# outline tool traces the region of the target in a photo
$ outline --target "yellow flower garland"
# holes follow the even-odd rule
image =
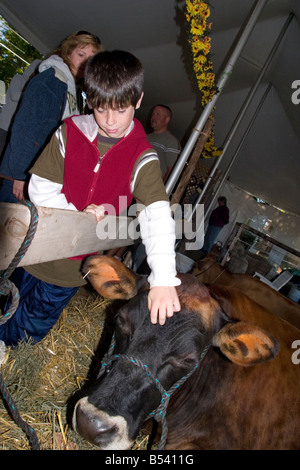
[[[211,23],[206,22],[210,15],[210,9],[207,3],[199,0],[186,0],[186,18],[190,25],[190,30],[191,36],[189,40],[191,47],[193,58],[193,65],[199,90],[201,91],[202,95],[201,103],[203,107],[210,101],[217,91],[217,88],[215,84],[215,75],[213,71],[213,65],[210,59],[211,39],[209,35],[211,28]],[[214,132],[212,132],[203,150],[202,155],[205,158],[209,158],[213,156],[218,156],[223,152],[214,145]]]

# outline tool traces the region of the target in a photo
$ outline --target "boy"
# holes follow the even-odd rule
[[[142,126],[134,117],[135,109],[139,108],[143,95],[143,66],[132,54],[122,51],[98,53],[88,62],[85,73],[85,89],[88,106],[93,110],[93,114],[68,118],[55,134],[31,170],[29,189],[30,198],[35,205],[88,212],[94,214],[98,222],[102,218],[105,209],[108,213],[113,206],[116,216],[126,208],[118,202],[127,198],[127,208],[133,198],[144,207],[138,216],[151,273],[149,277],[150,289],[148,301],[152,323],[164,324],[166,318],[181,310],[175,287],[181,281],[176,277],[175,258],[175,223],[171,216],[170,204],[162,181],[158,157],[148,142]],[[40,341],[55,323],[64,308],[80,286],[86,283],[80,271],[81,259],[65,259],[16,269],[16,279],[21,272],[19,281],[14,280],[20,292],[20,302],[17,310],[10,320],[0,328],[0,337],[7,345],[14,344],[21,338],[32,337],[34,342]]]

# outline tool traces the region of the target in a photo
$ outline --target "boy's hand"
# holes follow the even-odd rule
[[[96,217],[97,223],[101,221],[103,219],[105,212],[104,208],[102,205],[90,204],[83,210],[83,212],[90,213],[94,215]]]
[[[21,201],[25,199],[24,195],[24,191],[25,181],[18,180],[14,180],[13,185],[12,192],[15,197],[19,200]]]
[[[177,294],[175,286],[156,286],[151,288],[148,297],[148,307],[150,311],[150,318],[152,323],[156,324],[158,319],[159,324],[162,325],[165,323],[167,317],[172,317],[175,312],[180,311],[181,307]]]

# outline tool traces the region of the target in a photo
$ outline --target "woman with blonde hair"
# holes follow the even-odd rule
[[[18,110],[15,115],[14,121],[11,127],[9,138],[0,168],[0,175],[3,179],[0,191],[0,202],[17,202],[26,198],[26,182],[28,171],[42,149],[48,141],[52,134],[65,118],[75,114],[80,114],[78,102],[78,90],[82,85],[85,66],[88,59],[95,54],[103,51],[100,39],[95,35],[87,31],[79,31],[68,36],[50,56],[40,63],[37,74],[32,77],[26,87]]]

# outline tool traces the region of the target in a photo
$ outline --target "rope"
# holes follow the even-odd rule
[[[32,241],[38,224],[38,213],[36,207],[29,201],[20,201],[21,204],[25,205],[29,208],[31,217],[30,224],[24,239],[19,249],[7,269],[0,271],[0,295],[11,295],[12,298],[9,310],[0,317],[0,325],[4,324],[14,315],[19,303],[19,291],[12,281],[8,279],[16,268],[26,252]],[[7,389],[1,374],[0,375],[0,391],[15,422],[26,434],[33,450],[40,450],[40,445],[36,433],[33,428],[26,423],[21,417],[13,400]],[[3,341],[0,341],[1,345],[0,346],[4,345]]]
[[[29,208],[31,217],[30,223],[26,234],[22,244],[11,262],[8,268],[4,271],[0,271],[0,277],[9,277],[17,266],[22,258],[26,252],[34,236],[37,227],[38,221],[38,213],[36,207],[29,201],[25,200],[23,201],[19,201],[19,204],[25,205]]]
[[[168,432],[168,428],[166,418],[167,408],[171,397],[174,392],[178,390],[183,383],[187,381],[190,376],[194,373],[205,356],[209,348],[209,345],[207,345],[202,352],[200,356],[199,362],[188,372],[188,374],[180,378],[177,382],[173,384],[171,388],[170,388],[167,393],[161,385],[163,393],[161,391],[162,398],[161,402],[157,409],[153,412],[149,414],[154,416],[154,418],[157,422],[161,422],[162,426],[162,431],[161,438],[160,442],[158,446],[158,450],[163,450],[165,446]],[[159,383],[158,379],[154,378],[156,384]]]
[[[203,360],[209,348],[209,344],[205,347],[200,356],[199,362],[186,375],[182,377],[175,383],[171,387],[167,392],[158,379],[151,372],[148,365],[144,364],[141,360],[133,358],[124,354],[120,354],[112,355],[114,347],[114,336],[113,338],[108,353],[104,356],[98,378],[102,376],[107,366],[114,361],[120,358],[124,358],[143,370],[145,371],[147,376],[151,378],[155,385],[158,389],[162,397],[160,404],[157,408],[149,414],[149,417],[153,417],[156,421],[161,423],[162,427],[161,438],[158,446],[158,450],[163,450],[165,446],[168,432],[168,428],[166,418],[167,408],[172,395],[195,371],[199,367],[199,363]]]
[[[25,205],[29,208],[31,217],[30,223],[27,232],[23,241],[19,249],[6,270],[0,271],[0,296],[4,295],[8,296],[11,293],[12,299],[9,311],[4,314],[0,319],[0,325],[7,322],[12,316],[15,312],[18,306],[19,302],[19,292],[15,285],[8,279],[16,268],[26,252],[30,245],[32,241],[37,228],[38,220],[38,213],[36,207],[29,201],[25,200],[18,203]]]
[[[4,382],[0,374],[0,388],[3,398],[6,402],[9,408],[9,410],[14,420],[18,425],[26,434],[28,438],[33,450],[40,450],[40,446],[35,430],[26,423],[21,417],[11,396],[8,391]]]

